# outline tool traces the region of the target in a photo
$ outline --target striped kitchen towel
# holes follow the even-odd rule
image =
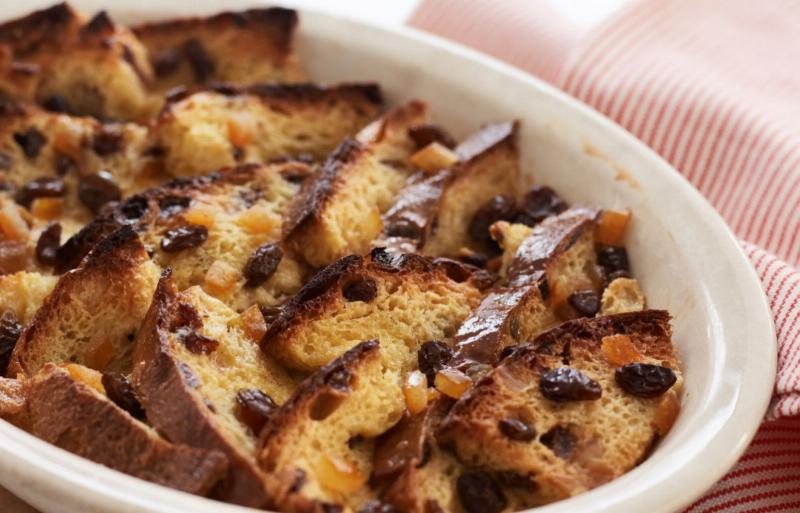
[[[778,336],[778,376],[773,404],[766,420],[744,457],[709,493],[687,509],[689,513],[800,512],[800,251],[800,25],[800,0],[773,0],[764,3],[747,0],[641,0],[632,2],[598,27],[571,26],[550,0],[424,0],[409,20],[413,26],[460,42],[505,60],[536,75],[584,101],[628,129],[674,165],[711,201],[736,233],[761,278],[773,312]]]

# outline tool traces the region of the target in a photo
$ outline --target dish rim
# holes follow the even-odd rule
[[[688,459],[682,467],[675,464],[666,478],[645,476],[636,469],[608,484],[579,496],[536,509],[536,513],[564,513],[578,509],[587,513],[600,511],[635,512],[645,507],[655,513],[666,513],[686,506],[713,485],[739,458],[754,435],[771,400],[776,366],[777,347],[770,309],[754,269],[732,232],[706,199],[676,170],[653,151],[620,126],[585,104],[535,77],[486,55],[433,35],[405,26],[366,23],[304,8],[298,8],[302,24],[339,24],[355,30],[379,31],[393,41],[417,42],[467,63],[486,68],[505,79],[514,80],[549,97],[562,108],[570,110],[617,141],[628,151],[634,152],[665,179],[686,199],[705,222],[707,230],[720,237],[720,243],[729,246],[725,256],[737,267],[741,287],[748,288],[746,300],[752,330],[769,340],[753,342],[745,346],[747,362],[755,360],[757,369],[726,369],[728,378],[739,376],[740,380],[728,394],[734,402],[716,417],[717,424],[706,429],[725,439],[725,444],[715,440],[690,458],[696,461],[700,456],[714,462],[714,467],[687,469]],[[152,484],[101,466],[46,443],[0,420],[0,480],[14,492],[27,499],[37,498],[55,505],[66,499],[72,507],[82,507],[87,511],[103,511],[110,507],[121,512],[174,513],[180,511],[232,513],[254,510],[194,496]],[[110,9],[155,13],[153,9],[161,2],[146,0],[134,5],[127,3]],[[656,485],[668,485],[675,492],[671,498],[660,492],[658,504],[649,503],[643,491],[652,489]],[[239,9],[245,4],[223,5],[212,0],[195,1],[200,10]],[[189,11],[187,7],[167,2],[166,10]],[[764,386],[748,386],[748,376]],[[629,490],[616,497],[611,496],[622,491],[625,485]]]

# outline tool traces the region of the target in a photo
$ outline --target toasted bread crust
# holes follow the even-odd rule
[[[518,122],[509,122],[485,126],[454,149],[460,160],[455,165],[431,175],[423,172],[411,177],[404,188],[398,194],[394,204],[383,216],[383,232],[381,238],[388,245],[409,244],[421,253],[437,256],[456,256],[462,248],[483,252],[487,249],[482,242],[473,240],[468,233],[469,225],[476,211],[485,203],[497,195],[514,194],[519,179],[518,152],[516,141]]]
[[[263,507],[268,503],[264,488],[264,476],[242,449],[232,444],[222,433],[216,424],[213,415],[199,393],[194,390],[199,384],[198,378],[188,366],[176,357],[170,347],[170,326],[177,311],[178,294],[167,271],[157,286],[153,301],[136,339],[133,357],[134,363],[132,381],[152,425],[170,439],[194,447],[220,451],[227,457],[230,471],[214,492],[218,498],[238,504],[255,507]]]
[[[22,429],[30,430],[30,420],[27,407],[27,399],[22,382],[16,379],[0,377],[0,418]]]
[[[130,368],[129,333],[121,334],[115,333],[126,327],[134,332],[144,314],[142,301],[149,293],[154,270],[144,247],[132,228],[125,226],[103,239],[90,253],[79,268],[62,276],[23,332],[13,351],[9,367],[9,375],[23,374],[32,375],[48,362],[72,361],[89,365],[124,370]],[[105,306],[113,310],[108,314],[122,322],[112,328],[98,323],[94,316]],[[71,309],[69,321],[73,323],[68,329],[77,330],[64,340],[65,335],[62,316],[67,309]],[[108,355],[93,361],[92,352],[100,349]],[[112,334],[121,336],[119,340],[111,340]],[[66,340],[78,345],[66,346]],[[86,345],[101,344],[97,348]]]
[[[501,352],[506,346],[527,341],[534,334],[527,323],[520,320],[530,316],[536,319],[534,330],[540,330],[554,324],[558,319],[547,304],[551,291],[549,281],[560,277],[551,275],[559,260],[580,240],[591,248],[596,210],[575,208],[548,219],[533,229],[516,250],[506,273],[506,282],[486,296],[480,305],[460,327],[455,337],[459,355],[467,362],[494,364],[499,360]]]
[[[132,417],[94,389],[72,378],[66,370],[49,363],[25,384],[31,423],[31,433],[42,439],[85,458],[139,478],[193,494],[206,495],[225,473],[227,463],[224,454],[167,443],[157,433]]]
[[[286,304],[261,341],[262,350],[279,358],[285,365],[305,371],[317,369],[357,343],[359,336],[364,338],[375,335],[375,326],[356,328],[361,318],[341,320],[342,323],[355,322],[351,330],[364,330],[355,336],[351,331],[347,337],[328,340],[328,347],[317,347],[311,354],[304,351],[307,337],[323,336],[316,330],[338,314],[347,312],[349,302],[344,291],[347,285],[361,281],[375,283],[376,296],[367,300],[364,307],[370,310],[375,319],[396,315],[396,334],[386,335],[384,352],[388,354],[392,348],[410,346],[394,356],[401,359],[393,362],[392,366],[405,369],[416,364],[415,346],[429,339],[445,337],[443,333],[456,326],[480,296],[479,289],[485,286],[483,273],[474,268],[444,259],[433,259],[414,254],[393,255],[378,247],[366,258],[355,255],[348,256],[322,269]],[[436,326],[425,326],[409,323],[407,317],[414,307],[409,303],[428,292],[441,298],[441,303],[430,315],[435,319]],[[389,312],[376,311],[370,304],[384,304],[397,288],[397,303]],[[401,337],[405,342],[399,343],[394,337]],[[412,315],[425,315],[427,312],[416,312]],[[408,327],[401,330],[400,325]]]
[[[275,81],[293,82],[303,79],[303,73],[294,50],[294,34],[299,21],[295,10],[273,7],[235,12],[225,12],[207,17],[193,17],[154,22],[133,27],[134,32],[148,49],[157,77],[156,89],[164,90],[179,84],[201,83],[215,81],[233,81],[243,83]],[[236,52],[243,63],[238,65],[224,61],[231,52]]]

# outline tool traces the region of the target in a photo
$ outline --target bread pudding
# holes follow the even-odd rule
[[[670,313],[649,307],[625,249],[629,210],[574,204],[544,183],[523,188],[520,125],[515,119],[485,124],[460,141],[433,118],[423,98],[387,106],[378,83],[314,84],[294,48],[299,15],[290,9],[264,8],[126,27],[103,12],[88,17],[64,3],[0,25],[0,286],[0,417],[38,437],[97,463],[153,483],[232,504],[291,513],[504,513],[540,506],[586,492],[624,474],[646,459],[680,414],[682,367],[672,342]]]

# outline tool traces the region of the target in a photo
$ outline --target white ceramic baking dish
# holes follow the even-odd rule
[[[409,29],[373,27],[304,11],[298,45],[311,78],[325,82],[379,80],[392,104],[408,98],[423,98],[432,105],[434,117],[461,137],[488,121],[520,119],[523,168],[532,181],[551,185],[572,203],[631,208],[634,214],[627,243],[635,275],[641,280],[651,306],[670,310],[674,316],[674,339],[682,355],[685,378],[684,408],[672,431],[646,461],[626,475],[587,494],[536,510],[540,513],[574,512],[663,513],[677,511],[699,496],[729,469],[750,441],[769,403],[775,371],[776,350],[770,313],[758,279],[731,232],[710,205],[673,168],[620,127],[584,105],[536,79],[488,57]],[[131,478],[62,451],[0,421],[0,483],[47,513],[139,512],[158,513],[230,513],[248,510],[187,495]],[[157,0],[74,1],[89,13],[106,6],[120,22],[132,22],[251,6],[254,2]],[[1,19],[20,14],[46,2],[3,2],[0,8]]]

